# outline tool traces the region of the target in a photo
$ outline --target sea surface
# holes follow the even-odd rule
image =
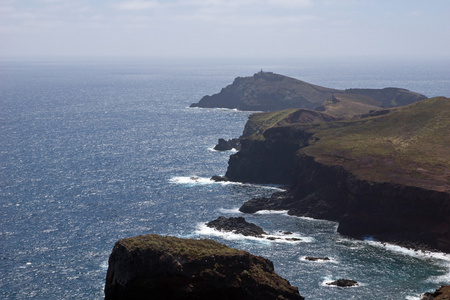
[[[400,87],[432,96],[450,96],[450,61],[426,60],[332,60],[241,61],[125,60],[0,60],[0,299],[102,299],[109,255],[116,241],[123,238],[152,233],[190,238],[209,238],[272,260],[277,273],[289,280],[308,299],[418,299],[420,294],[450,283],[450,256],[439,253],[423,253],[380,243],[371,239],[357,240],[338,235],[335,222],[288,216],[285,212],[265,212],[249,215],[240,214],[237,207],[253,197],[268,196],[279,187],[231,183],[214,183],[208,179],[213,175],[223,175],[226,171],[228,158],[234,151],[218,152],[211,149],[219,138],[234,138],[240,135],[250,112],[222,109],[189,108],[190,103],[199,101],[203,95],[216,93],[239,76],[250,76],[263,69],[331,88],[365,88]],[[204,223],[222,216],[242,216],[276,236],[288,230],[303,241],[296,242],[263,240],[222,233],[206,228]],[[361,283],[357,288],[331,288],[326,283],[341,278],[353,279]],[[325,262],[307,262],[304,256],[327,256],[332,260]]]

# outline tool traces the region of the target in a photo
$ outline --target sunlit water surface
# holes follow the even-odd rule
[[[240,135],[249,113],[232,110],[188,108],[189,104],[198,101],[203,95],[216,93],[238,76],[250,76],[262,68],[313,83],[335,88],[365,87],[378,88],[393,86],[406,88],[429,96],[450,95],[450,62],[357,62],[321,61],[206,63],[131,61],[121,62],[1,61],[0,71],[0,298],[69,299],[102,299],[108,258],[117,239],[150,233],[195,238],[209,238],[272,259],[277,272],[299,288],[301,294],[308,299],[417,299],[420,294],[444,284],[450,284],[450,257],[442,254],[424,254],[367,240],[363,241],[346,238],[336,233],[337,224],[329,221],[292,217],[283,212],[263,212],[252,215],[242,215],[237,208],[245,201],[256,196],[269,196],[277,187],[210,182],[209,176],[225,173],[230,152],[216,152],[211,149],[219,137],[232,138]],[[221,216],[243,216],[269,233],[282,236],[286,230],[303,240],[294,242],[262,240],[217,232],[205,227],[204,223]],[[325,283],[340,278],[354,279],[360,283],[360,287],[343,289],[330,287]],[[311,262],[304,260],[304,256],[328,256],[330,262]]]

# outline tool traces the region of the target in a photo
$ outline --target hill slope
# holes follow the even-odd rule
[[[237,77],[232,84],[224,88],[217,94],[210,96],[205,96],[197,103],[191,104],[191,107],[208,107],[212,108],[216,107],[227,108],[251,111],[275,111],[290,108],[301,108],[314,109],[320,106],[326,101],[332,99],[332,95],[339,94],[348,101],[354,101],[359,102],[376,107],[388,107],[412,103],[427,98],[423,95],[398,88],[372,89],[356,89],[340,90],[323,87],[285,76],[268,72],[260,72],[255,74],[251,77]]]

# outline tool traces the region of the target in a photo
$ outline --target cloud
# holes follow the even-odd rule
[[[155,8],[159,6],[160,4],[156,1],[151,1],[135,0],[133,1],[126,1],[114,4],[114,8],[118,9],[119,10],[131,10],[129,11],[138,10],[143,10]]]

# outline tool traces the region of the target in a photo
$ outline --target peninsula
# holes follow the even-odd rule
[[[315,110],[324,110],[328,108],[336,115],[346,115],[350,106],[353,113],[361,114],[382,107],[391,107],[409,104],[426,98],[426,96],[399,88],[369,89],[350,89],[342,90],[323,87],[278,74],[261,71],[250,77],[237,77],[232,84],[222,89],[218,94],[205,96],[197,103],[193,103],[190,107],[225,108],[236,109],[248,111],[276,111],[291,108],[303,108]],[[342,110],[342,104],[346,105],[346,109]]]

